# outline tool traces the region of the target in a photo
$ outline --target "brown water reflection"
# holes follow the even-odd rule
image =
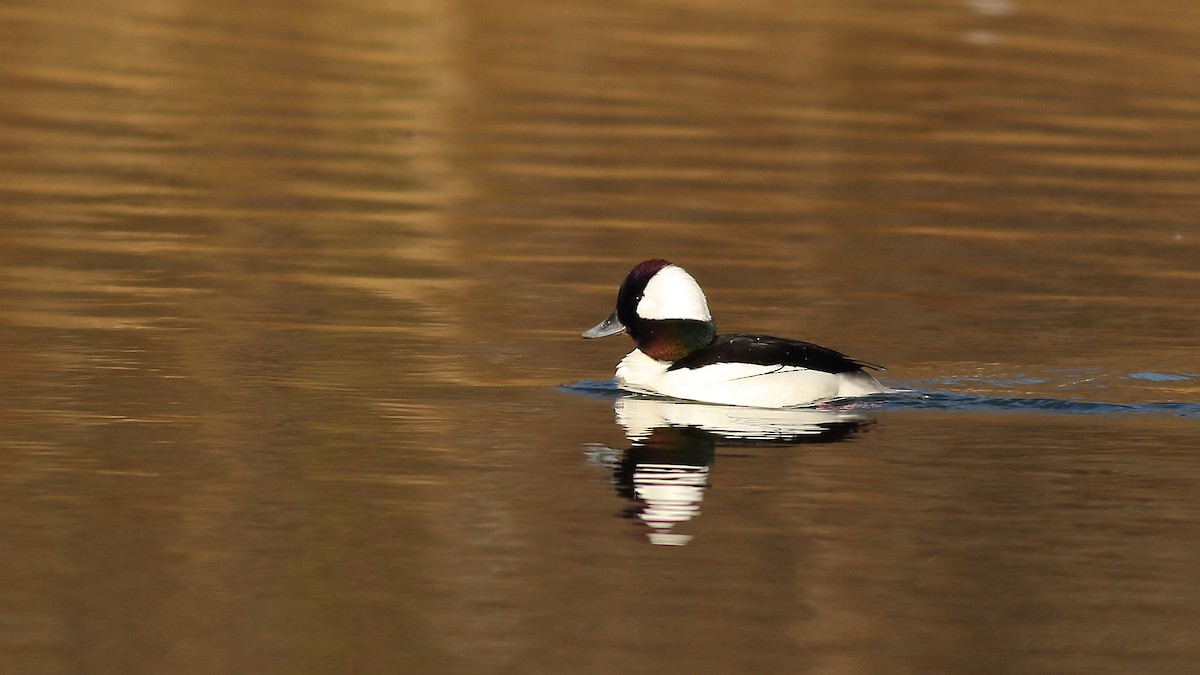
[[[410,672],[1191,672],[1200,656],[1200,601],[1195,403],[1200,402],[1200,230],[1200,7],[1193,2],[950,1],[898,6],[777,1],[219,3],[51,1],[0,6],[0,353],[9,385],[0,390],[0,671],[17,673]],[[637,452],[680,427],[622,427],[621,402],[560,392],[558,384],[607,376],[627,345],[583,343],[577,333],[607,311],[624,270],[650,255],[677,259],[701,280],[721,328],[804,337],[888,366],[892,384],[951,393],[947,408],[874,408],[844,443],[713,443],[695,509],[669,527],[687,546],[650,546],[647,526],[618,517],[631,507],[596,448]],[[1134,413],[1068,404],[1048,413],[1029,400],[1127,404]]]

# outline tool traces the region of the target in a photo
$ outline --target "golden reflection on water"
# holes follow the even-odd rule
[[[4,672],[743,672],[818,671],[1189,672],[1196,660],[1195,504],[1194,418],[893,410],[849,443],[715,449],[699,505],[670,530],[690,539],[667,554],[613,515],[627,506],[583,448],[630,446],[608,402],[558,393],[560,383],[606,377],[627,345],[580,343],[577,332],[608,312],[622,273],[643,257],[673,257],[699,277],[722,329],[799,336],[890,366],[892,380],[977,393],[1127,403],[1200,400],[1197,207],[1200,203],[1200,6],[1189,0],[1130,2],[955,1],[889,6],[774,1],[277,3],[53,2],[0,7],[0,353],[9,385],[0,396],[0,522]]]

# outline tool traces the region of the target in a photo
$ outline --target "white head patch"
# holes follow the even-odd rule
[[[683,269],[674,265],[668,265],[656,273],[645,286],[643,296],[636,308],[637,315],[644,319],[691,319],[711,322],[711,317],[704,294],[697,282]]]

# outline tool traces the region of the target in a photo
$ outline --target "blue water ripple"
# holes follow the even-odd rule
[[[1197,376],[1190,374],[1172,373],[1139,372],[1127,374],[1127,377],[1131,379],[1146,380],[1160,382],[1183,381],[1191,379]]]

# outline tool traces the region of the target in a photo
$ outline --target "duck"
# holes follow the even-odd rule
[[[626,332],[637,346],[616,365],[615,382],[622,390],[635,393],[716,404],[765,408],[810,407],[840,399],[858,398],[891,392],[867,370],[884,371],[884,366],[851,358],[827,347],[807,342],[764,335],[718,334],[704,293],[697,281],[683,268],[664,259],[648,259],[634,266],[620,286],[614,311],[607,318],[581,334],[590,340]]]

